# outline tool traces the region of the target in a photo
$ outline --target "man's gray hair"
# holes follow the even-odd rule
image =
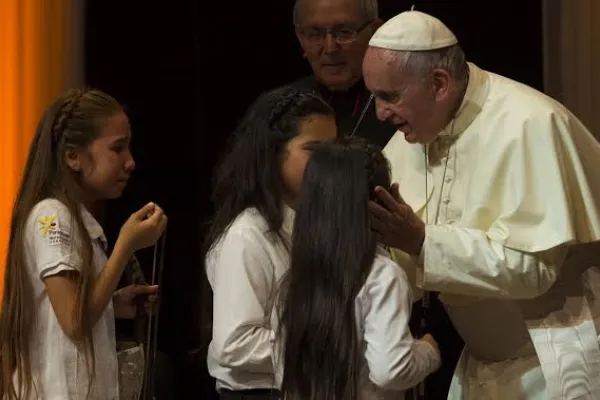
[[[459,44],[442,49],[429,51],[390,51],[390,56],[398,61],[402,67],[407,69],[410,72],[422,77],[429,75],[434,69],[445,69],[451,76],[460,81],[466,80],[468,73],[468,67],[465,55]]]
[[[378,2],[377,0],[354,0],[358,2],[359,10],[361,16],[366,20],[374,20],[379,17]],[[302,2],[307,0],[296,0],[294,5],[293,12],[293,22],[297,27],[300,23],[300,6]]]

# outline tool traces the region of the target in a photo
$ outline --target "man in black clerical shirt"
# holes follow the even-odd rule
[[[347,135],[351,134],[363,111],[369,102],[370,94],[364,85],[362,77],[362,61],[372,35],[382,22],[378,16],[377,0],[297,0],[294,7],[293,20],[297,37],[307,59],[311,66],[314,74],[293,83],[296,87],[316,90],[334,109],[340,134]],[[384,147],[395,131],[394,127],[377,119],[374,100],[361,121],[356,134]]]
[[[370,95],[363,82],[362,75],[362,63],[370,38],[382,23],[378,15],[378,0],[296,0],[293,17],[297,37],[314,74],[301,79],[291,84],[297,87],[317,91],[335,110],[338,128],[341,135],[348,135],[352,133],[369,99]],[[425,383],[425,400],[446,399],[453,373],[464,343],[452,325],[436,294],[432,294],[426,314],[418,301],[413,308],[410,324],[414,335],[418,337],[424,333],[431,333],[438,342],[442,355],[442,367],[428,378]],[[396,128],[387,122],[382,122],[377,119],[374,100],[370,105],[355,134],[365,138],[383,148],[395,132]],[[421,326],[421,317],[425,317],[426,327]]]

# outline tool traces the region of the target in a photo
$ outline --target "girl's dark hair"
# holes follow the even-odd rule
[[[255,207],[266,220],[271,232],[278,232],[282,224],[282,209],[283,183],[280,171],[287,143],[299,133],[299,125],[303,119],[316,114],[334,116],[333,109],[315,94],[286,86],[268,92],[262,95],[252,104],[234,132],[230,146],[216,172],[213,191],[211,199],[216,211],[209,228],[205,241],[207,250],[212,247],[240,213],[250,207]]]
[[[356,328],[355,299],[372,267],[377,243],[370,227],[368,203],[373,196],[375,186],[390,187],[390,176],[388,163],[379,148],[356,138],[314,145],[305,171],[299,196],[296,202],[296,212],[291,250],[291,267],[282,282],[276,302],[280,324],[277,333],[284,347],[283,364],[282,398],[286,400],[357,400],[359,396],[359,377],[361,362],[361,342]]]
[[[213,186],[212,201],[215,211],[204,242],[204,255],[208,252],[218,241],[238,215],[248,208],[255,207],[265,219],[271,233],[278,235],[282,225],[282,200],[284,192],[283,179],[280,171],[287,143],[299,134],[299,127],[302,121],[314,115],[334,116],[333,110],[322,98],[309,91],[300,90],[290,86],[286,86],[265,93],[258,97],[250,107],[233,134],[229,147],[217,168]],[[212,303],[212,296],[203,295],[201,324],[203,332],[210,326]],[[211,293],[205,278],[203,276],[203,288],[206,293]]]
[[[121,105],[112,97],[98,90],[86,89],[73,89],[64,93],[48,108],[42,117],[31,145],[22,180],[14,205],[5,274],[5,286],[0,319],[0,398],[8,400],[27,398],[33,392],[30,359],[31,352],[30,341],[35,319],[35,301],[26,263],[25,236],[27,230],[26,223],[34,206],[44,199],[53,198],[60,200],[68,209],[71,215],[73,229],[80,232],[87,232],[80,213],[83,188],[79,184],[78,174],[66,165],[66,152],[70,150],[85,149],[99,136],[107,119],[123,111]],[[90,373],[90,388],[95,375],[92,327],[87,314],[89,293],[94,276],[92,241],[88,235],[81,234],[81,247],[74,250],[81,255],[82,264],[77,275],[78,288],[74,326],[82,335],[82,342]],[[17,386],[13,384],[13,374],[17,376]]]

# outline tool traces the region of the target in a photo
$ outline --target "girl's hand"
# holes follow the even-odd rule
[[[153,203],[149,203],[141,209],[131,215],[129,219],[124,224],[121,229],[117,242],[120,246],[115,246],[115,248],[122,247],[126,252],[132,253],[138,250],[151,246],[156,243],[165,230],[167,223],[167,218],[162,209]]]
[[[157,285],[153,286],[143,285],[131,285],[116,291],[113,296],[113,303],[115,318],[128,319],[132,319],[136,317],[137,314],[138,296],[147,296],[147,301],[144,302],[145,313],[151,312],[151,308],[156,302],[158,289]]]
[[[420,340],[427,343],[433,347],[439,354],[439,346],[437,342],[432,335],[428,334],[425,334]]]

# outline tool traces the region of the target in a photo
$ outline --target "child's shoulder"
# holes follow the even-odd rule
[[[259,211],[253,207],[249,207],[240,213],[236,219],[232,223],[227,230],[226,234],[240,235],[239,234],[255,236],[265,236],[269,230],[268,223]]]
[[[272,245],[274,238],[270,235],[267,222],[259,211],[254,208],[247,208],[238,215],[222,234],[206,256],[210,260],[225,251],[226,253],[230,249],[234,248],[238,251],[247,246],[266,249]]]
[[[383,281],[391,281],[399,279],[405,281],[409,281],[405,271],[392,259],[390,253],[382,247],[378,246],[371,270],[369,275],[368,280]]]
[[[37,203],[30,212],[27,221],[27,227],[36,231],[41,232],[43,236],[46,236],[48,232],[69,229],[72,218],[70,211],[65,204],[58,200],[53,198],[47,198]]]
[[[407,274],[391,257],[388,252],[382,248],[378,248],[368,275],[363,286],[358,294],[357,299],[358,303],[370,304],[374,301],[380,302],[386,299],[385,301],[410,301],[412,294]]]
[[[47,198],[40,201],[32,208],[31,215],[47,212],[62,213],[70,214],[68,209],[66,205],[58,199],[52,198]]]

